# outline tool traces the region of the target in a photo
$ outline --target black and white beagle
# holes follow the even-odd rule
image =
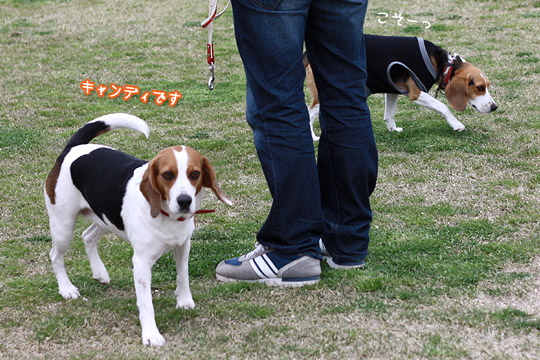
[[[101,283],[108,284],[110,280],[106,269],[97,252],[97,242],[104,234],[112,232],[130,242],[133,248],[133,274],[142,331],[142,343],[160,346],[165,342],[156,325],[151,292],[151,267],[167,251],[173,249],[177,270],[176,308],[190,309],[194,307],[188,279],[188,259],[190,247],[190,239],[195,227],[194,217],[201,203],[204,187],[211,188],[221,201],[231,204],[216,182],[215,172],[209,160],[193,149],[185,146],[177,146],[164,149],[150,163],[106,146],[87,144],[94,138],[105,132],[118,128],[126,128],[138,131],[149,137],[149,129],[145,122],[137,117],[121,113],[106,115],[87,123],[71,137],[47,178],[45,188],[45,202],[49,216],[53,247],[50,256],[59,287],[59,293],[66,299],[74,299],[80,296],[78,289],[69,280],[64,263],[64,257],[73,235],[76,217],[81,214],[94,222],[82,235],[94,278]]]
[[[365,40],[367,63],[367,75],[366,94],[385,93],[385,105],[384,120],[389,131],[402,132],[402,128],[396,127],[395,116],[397,106],[398,94],[407,95],[409,99],[417,104],[440,113],[454,130],[459,131],[465,130],[465,126],[459,122],[446,105],[428,94],[429,89],[435,84],[439,84],[439,89],[444,90],[448,101],[453,108],[460,112],[464,111],[468,103],[481,113],[488,113],[497,109],[497,105],[489,93],[489,82],[483,72],[463,59],[458,55],[450,56],[446,50],[420,38],[412,37],[397,37],[369,35],[365,34]],[[319,99],[313,73],[308,58],[308,54],[304,53],[304,65],[307,71],[306,82],[313,100],[309,108],[313,139],[319,139],[314,133],[312,123],[319,115]]]

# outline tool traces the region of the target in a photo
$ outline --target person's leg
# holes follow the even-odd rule
[[[309,117],[305,103],[303,88],[305,76],[302,60],[303,42],[309,2],[297,0],[268,1],[267,9],[263,9],[264,1],[234,0],[233,5],[237,43],[244,64],[247,81],[247,120],[253,130],[256,149],[274,202],[268,217],[257,237],[258,242],[287,254],[303,253],[317,257],[316,246],[318,237],[322,233],[319,190],[314,149],[309,126]]]
[[[219,280],[255,280],[266,275],[275,275],[300,278],[318,278],[320,273],[318,240],[323,231],[317,167],[303,90],[305,75],[302,59],[305,28],[310,0],[275,0],[267,1],[233,0],[235,33],[239,51],[243,61],[247,80],[246,118],[253,131],[255,145],[273,201],[269,216],[256,237],[261,246],[255,252],[239,258],[227,260],[218,265],[216,272]],[[290,271],[284,274],[281,267],[301,259],[301,266],[310,270],[306,272]],[[270,260],[276,267],[267,266],[263,260]],[[303,257],[309,258],[304,263]],[[254,272],[250,271],[249,262]]]
[[[366,100],[365,83],[367,76],[365,60],[365,49],[363,37],[363,25],[368,1],[314,0],[310,11],[306,34],[306,46],[319,92],[320,106],[321,138],[319,144],[318,165],[324,227],[323,243],[337,265],[361,265],[367,255],[370,225],[372,218],[369,197],[373,191],[376,183],[378,158],[369,112]]]

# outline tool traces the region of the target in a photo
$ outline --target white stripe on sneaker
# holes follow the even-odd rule
[[[267,255],[268,254],[264,254],[261,256],[265,261],[268,266],[269,266],[271,271],[277,276],[278,272],[278,269],[276,267]]]
[[[258,267],[253,260],[252,258],[250,261],[249,259],[249,263],[254,271],[258,277],[262,279],[267,278],[259,269]]]
[[[259,256],[249,260],[249,262],[252,268],[259,277],[263,279],[266,278],[276,278],[278,271],[275,266],[267,256],[266,254],[261,255],[263,256]]]

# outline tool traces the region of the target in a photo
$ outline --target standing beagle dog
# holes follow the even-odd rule
[[[438,112],[444,117],[452,129],[459,131],[465,130],[465,126],[455,117],[447,106],[427,93],[434,84],[439,83],[439,90],[444,90],[448,101],[455,110],[460,112],[464,111],[468,103],[481,113],[488,113],[497,109],[497,105],[489,93],[489,82],[483,72],[457,55],[450,56],[446,50],[420,38],[412,37],[397,37],[369,35],[364,34],[367,60],[367,74],[366,95],[377,93],[385,93],[385,105],[384,120],[389,131],[402,132],[402,128],[396,127],[395,116],[397,105],[398,95],[407,95],[412,102]],[[308,88],[312,95],[313,102],[309,107],[310,123],[314,140],[318,139],[313,131],[313,122],[319,114],[319,104],[318,93],[307,53],[305,53],[303,61],[307,71],[306,80]]]
[[[94,278],[101,283],[108,284],[110,280],[106,269],[97,252],[97,242],[105,234],[111,232],[127,240],[133,247],[133,274],[142,331],[142,343],[159,346],[165,342],[156,325],[151,292],[151,268],[164,252],[173,249],[177,271],[176,307],[188,309],[195,307],[188,283],[188,259],[190,247],[190,239],[195,227],[194,217],[201,203],[204,187],[210,188],[222,202],[232,205],[216,182],[215,172],[209,161],[195,150],[185,146],[177,146],[164,149],[149,163],[106,146],[87,144],[94,138],[105,132],[118,128],[126,128],[138,131],[148,137],[149,130],[145,122],[137,117],[126,114],[109,114],[91,121],[78,130],[70,139],[47,178],[44,193],[50,224],[53,245],[50,256],[59,287],[59,293],[66,299],[75,299],[80,296],[78,289],[70,282],[64,264],[64,258],[73,235],[76,217],[80,214],[94,222],[82,235]]]

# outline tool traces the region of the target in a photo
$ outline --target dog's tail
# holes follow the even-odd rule
[[[143,133],[148,139],[149,133],[149,129],[145,121],[133,115],[122,113],[115,113],[102,116],[87,123],[76,132],[69,140],[65,147],[64,152],[68,151],[72,148],[79,145],[87,144],[96,137],[111,130],[119,128],[125,128],[134,130]]]
[[[303,53],[303,63],[304,67],[306,67],[310,64],[309,61],[307,53],[307,51]]]

